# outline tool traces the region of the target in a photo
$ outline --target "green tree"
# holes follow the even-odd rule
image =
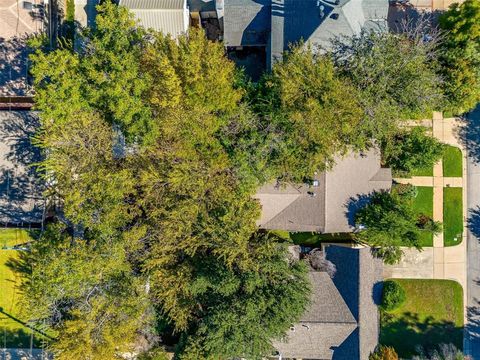
[[[335,41],[332,50],[334,59],[342,74],[359,90],[361,106],[364,112],[363,120],[358,131],[364,132],[367,138],[373,138],[381,141],[396,134],[399,120],[431,116],[431,112],[441,107],[442,101],[441,79],[436,73],[438,64],[435,53],[436,42],[426,42],[423,37],[416,34],[397,34],[388,32],[364,31],[358,35]]]
[[[324,169],[333,162],[334,155],[346,152],[350,147],[365,148],[365,142],[358,138],[358,127],[362,116],[356,90],[337,75],[332,61],[326,56],[315,53],[311,48],[300,45],[292,49],[284,57],[282,62],[275,64],[271,75],[265,77],[259,89],[256,110],[269,124],[272,143],[270,155],[270,161],[276,169],[276,173],[285,179],[298,181],[312,177],[315,171]]]
[[[149,306],[143,281],[139,278],[134,276],[130,265],[126,259],[128,252],[124,242],[117,239],[101,238],[85,240],[72,237],[67,231],[66,225],[52,224],[43,235],[32,244],[31,250],[16,267],[27,271],[24,287],[25,294],[22,298],[26,317],[32,320],[34,326],[41,327],[56,338],[49,345],[49,349],[57,359],[79,360],[90,359],[113,359],[118,352],[131,351],[139,330],[149,322]]]
[[[384,259],[385,263],[392,264],[398,262],[402,255],[401,246],[410,247],[421,249],[419,242],[419,237],[420,231],[425,231],[436,232],[439,228],[439,226],[424,228],[419,223],[419,217],[413,209],[412,204],[409,198],[394,193],[382,192],[378,192],[371,195],[369,203],[358,211],[356,215],[356,223],[360,230],[355,235],[356,240],[369,245],[375,248],[378,256]]]
[[[452,4],[449,10],[440,17],[440,27],[443,32],[444,38],[440,47],[441,61],[441,73],[445,80],[445,93],[448,100],[449,110],[459,113],[473,109],[480,100],[480,3],[476,0],[467,0],[460,4]]]
[[[235,66],[226,59],[221,45],[208,42],[200,31],[194,30],[176,41],[155,32],[148,33],[138,27],[126,9],[107,3],[98,7],[97,28],[83,33],[85,48],[77,53],[61,50],[46,53],[39,50],[32,59],[37,91],[36,106],[40,111],[41,128],[35,139],[46,155],[41,167],[49,185],[48,195],[62,210],[68,230],[56,226],[33,253],[37,258],[25,289],[39,302],[39,308],[28,316],[35,322],[46,322],[50,330],[58,332],[58,337],[52,348],[56,354],[72,359],[82,356],[89,359],[113,359],[116,352],[131,350],[138,336],[153,326],[152,308],[182,337],[177,356],[222,357],[242,355],[255,356],[268,355],[272,338],[281,336],[302,313],[308,298],[306,268],[300,263],[288,263],[286,249],[273,237],[257,233],[256,219],[260,216],[260,207],[252,197],[257,185],[269,177],[268,151],[262,140],[270,138],[269,132],[241,101],[243,92],[234,85]],[[50,285],[59,290],[41,300]],[[61,319],[56,318],[56,303],[61,304]],[[76,229],[75,237],[65,234]],[[119,327],[117,334],[110,330]]]
[[[444,145],[435,138],[426,134],[426,129],[422,127],[416,127],[410,130],[404,130],[400,132],[391,139],[382,143],[383,153],[386,164],[392,168],[395,172],[400,173],[407,174],[419,169],[431,168],[442,157],[444,149]]]

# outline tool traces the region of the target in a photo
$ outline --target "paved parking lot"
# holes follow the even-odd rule
[[[0,96],[11,95],[27,95],[29,91],[26,78],[28,70],[27,62],[28,52],[26,51],[25,40],[29,35],[39,32],[43,30],[44,22],[44,18],[43,1],[39,0],[0,0]]]

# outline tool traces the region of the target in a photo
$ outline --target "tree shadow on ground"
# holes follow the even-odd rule
[[[475,298],[476,306],[467,306],[467,321],[465,326],[466,334],[470,339],[476,342],[480,342],[480,301]],[[480,279],[477,279],[476,282],[480,283]]]
[[[463,345],[463,328],[456,326],[452,321],[437,320],[430,316],[422,320],[419,319],[418,314],[407,312],[399,315],[382,314],[382,323],[380,339],[380,343],[385,345],[392,346],[396,349],[400,357],[405,358],[409,358],[417,354],[417,350],[420,346],[427,352],[434,350],[441,343],[453,343],[457,348],[461,349]]]
[[[0,69],[3,69],[0,72],[0,96],[24,96],[31,95],[33,90],[30,79],[28,68],[29,68],[29,64],[28,55],[32,52],[27,45],[28,36],[24,35],[22,36],[17,36],[7,39],[0,37]]]
[[[473,110],[465,116],[461,118],[461,124],[455,130],[456,135],[463,143],[468,155],[473,162],[479,164],[480,162],[480,105],[475,109]]]
[[[475,207],[477,208],[469,209],[469,211],[467,223],[467,227],[471,233],[471,234],[480,239],[480,207]]]

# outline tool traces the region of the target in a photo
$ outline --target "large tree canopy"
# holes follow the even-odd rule
[[[297,261],[287,261],[287,248],[268,233],[259,233],[255,223],[261,210],[252,195],[257,185],[265,180],[267,151],[262,156],[263,139],[268,138],[258,119],[240,103],[242,91],[234,86],[234,65],[226,59],[222,45],[209,42],[201,31],[193,30],[176,41],[157,33],[147,33],[138,27],[125,9],[107,2],[99,7],[96,28],[84,34],[83,48],[76,52],[61,49],[48,53],[38,51],[32,59],[37,92],[36,105],[40,112],[41,128],[36,138],[37,144],[45,151],[46,159],[41,165],[50,186],[49,196],[60,204],[68,230],[62,225],[53,226],[43,240],[33,244],[34,268],[25,287],[31,301],[29,318],[59,335],[51,347],[57,359],[114,359],[120,352],[134,349],[139,336],[155,340],[154,318],[168,323],[180,338],[177,355],[184,358],[225,358],[231,356],[259,357],[271,353],[271,339],[280,337],[306,308],[309,289],[305,266]],[[45,294],[50,285],[59,290]]]
[[[277,135],[275,151],[271,153],[270,161],[284,179],[299,181],[312,177],[315,171],[323,170],[333,163],[334,155],[342,154],[351,149],[362,149],[367,145],[357,136],[362,115],[357,91],[338,75],[330,58],[316,53],[309,47],[305,48],[301,45],[292,49],[281,62],[275,64],[271,75],[265,77],[260,85],[255,107],[264,121],[269,123],[272,132]]]
[[[396,134],[399,120],[430,117],[432,111],[441,108],[442,102],[442,83],[440,78],[436,73],[438,64],[435,49],[436,43],[427,41],[422,37],[415,34],[398,34],[365,30],[358,35],[348,38],[341,39],[334,42],[332,51],[335,63],[341,72],[359,92],[361,105],[364,112],[361,125],[358,130],[364,133],[366,137],[374,138],[381,141]]]
[[[477,0],[467,0],[461,4],[453,4],[447,12],[440,17],[440,27],[443,31],[443,41],[440,48],[441,60],[441,73],[445,78],[445,91],[449,104],[449,109],[459,113],[473,109],[480,101],[480,2]]]

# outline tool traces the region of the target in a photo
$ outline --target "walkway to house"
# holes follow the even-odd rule
[[[435,236],[433,240],[433,247],[426,248],[421,252],[414,249],[404,249],[405,255],[401,262],[393,266],[385,266],[384,277],[407,278],[427,278],[455,280],[461,284],[464,290],[464,301],[466,305],[466,286],[467,282],[466,271],[466,249],[467,243],[466,234],[467,204],[466,184],[467,178],[466,169],[466,154],[463,143],[458,135],[462,123],[456,118],[443,118],[441,113],[436,112],[433,116],[433,120],[429,121],[424,120],[420,123],[413,122],[408,125],[432,125],[432,134],[442,142],[460,148],[463,156],[463,178],[457,178],[443,177],[442,160],[434,166],[432,178],[423,176],[394,180],[400,183],[409,183],[416,186],[428,186],[433,187],[433,220],[443,222],[443,187],[463,187],[463,205],[464,227],[461,244],[454,246],[444,247],[443,232]]]

